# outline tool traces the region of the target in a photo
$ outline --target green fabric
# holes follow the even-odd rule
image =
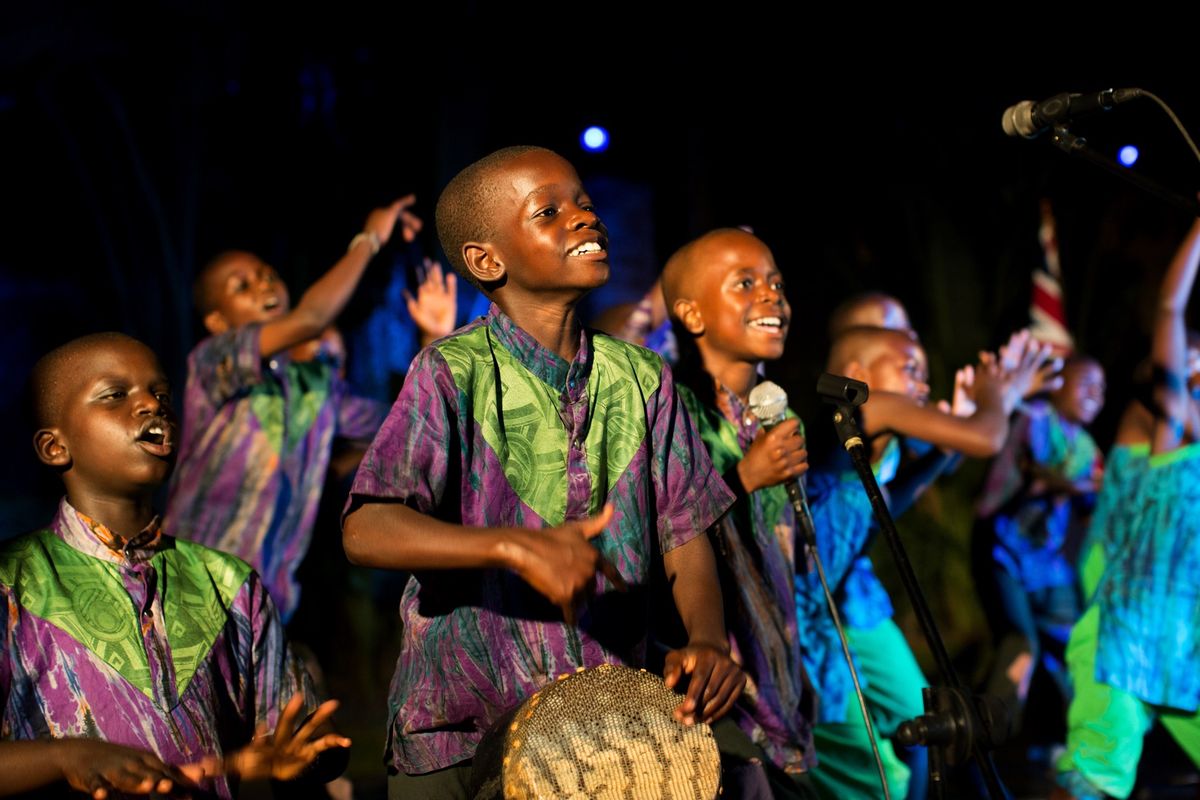
[[[847,628],[847,638],[856,657],[865,700],[872,718],[890,792],[894,798],[902,798],[907,794],[910,771],[896,754],[889,739],[901,723],[923,713],[922,690],[927,684],[907,642],[899,628],[890,618],[871,628]],[[819,764],[811,775],[821,796],[826,798],[877,797],[882,795],[868,735],[856,697],[850,693],[843,723],[820,723],[813,729]]]
[[[1099,607],[1093,604],[1074,626],[1067,648],[1066,658],[1074,689],[1074,696],[1069,708],[1066,750],[1058,762],[1059,782],[1083,797],[1089,787],[1097,797],[1099,792],[1118,798],[1128,798],[1135,782],[1144,736],[1155,720],[1159,720],[1195,765],[1200,765],[1200,712],[1184,714],[1145,703],[1133,695],[1097,681],[1095,664],[1100,616]]]
[[[492,345],[486,325],[438,345],[460,392],[471,398],[473,415],[485,439],[503,466],[506,479],[523,502],[551,526],[562,523],[566,517],[567,482],[563,480],[570,444],[564,426],[545,423],[560,416],[560,401],[554,389],[530,372],[504,346]],[[589,425],[584,444],[591,480],[591,511],[597,511],[646,438],[647,430],[645,400],[659,388],[661,361],[651,351],[635,350],[600,336],[593,338],[594,354],[586,388],[589,418],[604,418],[605,425]],[[497,405],[496,374],[500,377],[503,409]],[[497,369],[477,369],[478,364],[490,364],[494,356]],[[632,367],[637,381],[627,380]]]
[[[332,383],[331,379],[332,365],[320,358],[305,362],[289,362],[285,367],[289,391],[285,394],[281,384],[274,380],[266,380],[255,384],[250,390],[250,406],[259,423],[260,429],[276,452],[289,452],[306,437],[327,399]]]
[[[12,587],[27,612],[47,621],[81,643],[151,699],[155,698],[138,618],[125,587],[118,565],[77,551],[48,529],[12,541],[0,553],[0,582]],[[156,592],[163,592],[164,622],[175,671],[177,696],[181,696],[227,620],[225,610],[249,574],[250,567],[236,558],[183,541],[171,540],[175,544],[156,553],[149,562],[156,570]]]

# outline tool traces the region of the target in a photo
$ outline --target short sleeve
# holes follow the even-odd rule
[[[659,388],[649,400],[648,419],[660,549],[665,552],[686,543],[712,525],[729,509],[735,498],[714,468],[706,448],[676,389],[670,368],[664,364]]]
[[[211,405],[218,406],[243,390],[262,381],[262,362],[260,344],[261,327],[257,325],[246,325],[209,338],[201,342],[189,355],[189,394],[196,390],[201,391]]]
[[[458,392],[448,365],[436,347],[428,347],[420,352],[414,361],[400,393],[361,462],[352,485],[345,515],[367,501],[396,501],[405,503],[422,513],[432,515],[441,507],[453,458],[458,458],[457,404]]]

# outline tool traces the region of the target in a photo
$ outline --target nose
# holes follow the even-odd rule
[[[570,221],[572,230],[577,230],[585,228],[603,228],[603,224],[594,210],[577,207]]]
[[[138,394],[135,405],[135,411],[138,415],[157,416],[164,414],[164,403],[158,398],[154,392],[145,391]]]

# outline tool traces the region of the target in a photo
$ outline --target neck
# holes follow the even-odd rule
[[[757,363],[731,359],[700,345],[699,347],[705,370],[717,383],[735,394],[744,404],[748,402],[750,392],[758,382]]]
[[[576,312],[576,302],[567,303],[541,298],[515,298],[506,294],[502,299],[498,292],[495,301],[501,310],[540,344],[569,362],[578,354],[581,325]]]
[[[75,509],[109,529],[112,533],[125,540],[135,537],[152,521],[155,515],[151,493],[134,498],[105,495],[79,487],[67,486],[67,500]]]

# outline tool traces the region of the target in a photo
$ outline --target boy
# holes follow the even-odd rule
[[[748,676],[748,686],[730,716],[755,745],[759,761],[779,769],[767,771],[777,797],[792,797],[810,789],[804,773],[815,764],[811,730],[815,715],[815,697],[801,661],[794,594],[796,541],[794,515],[783,484],[802,475],[807,469],[805,445],[798,418],[792,417],[765,431],[747,409],[749,394],[757,382],[759,365],[782,356],[791,312],[784,293],[782,277],[766,244],[740,229],[718,229],[684,246],[667,261],[661,279],[669,316],[678,333],[681,358],[676,369],[680,397],[695,423],[716,467],[738,496],[736,504],[715,529],[731,641]]]
[[[0,657],[0,780],[0,793],[30,791],[65,782],[100,799],[109,792],[164,793],[193,784],[224,798],[232,797],[240,778],[296,778],[323,749],[349,746],[349,740],[331,734],[317,735],[337,703],[325,703],[297,734],[291,733],[302,706],[311,707],[311,691],[284,638],[281,623],[257,575],[241,560],[164,534],[152,507],[152,497],[171,472],[176,431],[166,379],[152,351],[130,337],[109,333],[83,337],[53,351],[36,364],[33,380],[38,429],[33,440],[39,460],[59,471],[67,492],[49,528],[5,543],[0,550],[0,595],[7,604]],[[278,727],[273,737],[253,738],[271,725]],[[292,697],[281,716],[280,701]]]
[[[407,211],[414,198],[410,196],[370,213],[362,233],[354,237],[346,254],[290,308],[287,289],[275,271],[252,254],[238,251],[224,253],[209,263],[195,280],[195,300],[210,337],[199,343],[189,356],[179,465],[171,484],[166,516],[170,527],[181,535],[238,556],[257,568],[286,623],[298,607],[300,589],[294,574],[307,551],[335,436],[366,441],[377,431],[386,410],[381,404],[351,395],[339,372],[337,353],[310,354],[351,296],[371,257],[388,241],[399,218],[405,240],[411,240],[421,223]]]
[[[872,392],[860,411],[862,431],[869,442],[877,479],[882,487],[894,478],[900,457],[897,435],[917,437],[940,448],[982,458],[1000,449],[1006,436],[1008,414],[1034,379],[1049,353],[1031,342],[1027,334],[1018,335],[1007,348],[1015,365],[1008,371],[990,361],[974,372],[974,409],[958,407],[950,413],[926,405],[929,388],[925,381],[925,355],[912,332],[874,327],[853,327],[843,330],[832,346],[826,370],[866,382]],[[892,606],[864,553],[873,524],[871,507],[844,455],[813,471],[810,493],[821,547],[860,554],[836,594],[879,738],[890,737],[901,721],[922,714],[921,689],[926,683],[908,644],[891,618]],[[831,797],[878,792],[878,778],[860,767],[870,756],[870,742],[854,701],[851,680],[831,623],[826,616],[821,624],[814,624],[804,639],[806,664],[816,683],[823,703],[814,736],[822,760],[812,776],[822,795]],[[894,755],[890,742],[879,742],[893,796],[905,796],[911,771]],[[825,602],[820,586],[808,575],[797,581],[798,605],[814,617]],[[961,391],[956,393],[960,404],[967,402]]]
[[[658,569],[664,571],[689,637],[688,646],[666,655],[665,678],[670,687],[690,673],[687,697],[676,712],[684,723],[717,719],[733,704],[745,679],[729,656],[713,555],[703,531],[723,513],[733,498],[721,482],[677,398],[669,369],[651,352],[582,329],[575,310],[582,296],[608,279],[607,234],[571,165],[550,150],[524,147],[503,149],[466,168],[447,185],[438,202],[437,223],[444,250],[459,273],[492,297],[489,314],[420,352],[392,410],[359,468],[345,516],[344,545],[351,561],[369,566],[413,570],[401,603],[405,637],[391,689],[390,794],[394,797],[464,797],[475,747],[492,722],[559,674],[603,663],[641,664],[646,658],[648,602]]]

